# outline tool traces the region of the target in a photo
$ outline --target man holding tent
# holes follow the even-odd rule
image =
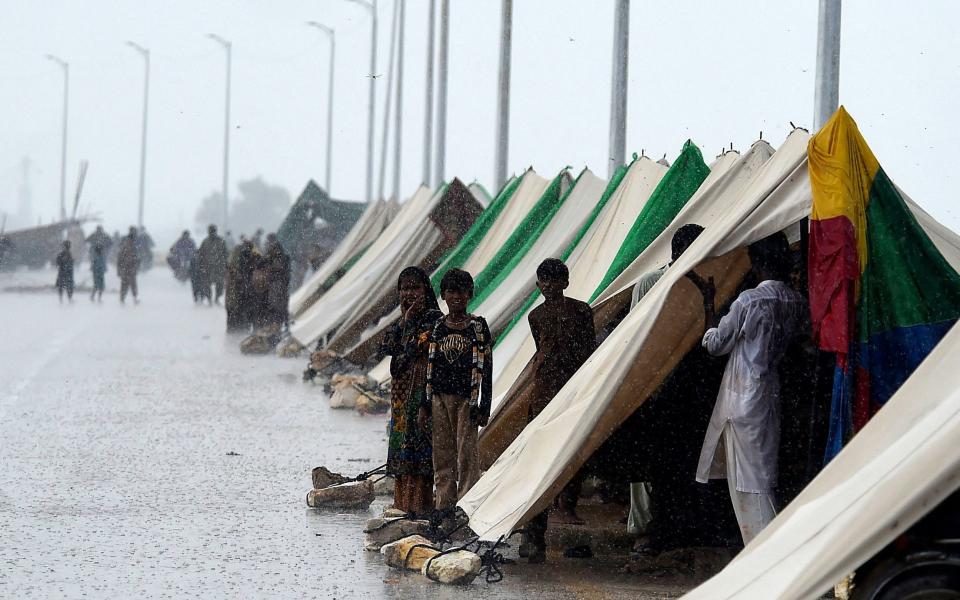
[[[786,236],[779,232],[750,246],[748,250],[753,270],[760,282],[755,288],[744,290],[733,303],[727,315],[718,321],[714,305],[715,287],[712,279],[705,281],[691,276],[703,294],[706,331],[702,341],[703,347],[714,356],[729,355],[717,400],[705,437],[696,476],[698,482],[707,483],[709,479],[727,479],[731,499],[744,543],[748,544],[776,515],[777,508],[774,490],[777,484],[780,434],[780,392],[778,366],[792,340],[809,329],[809,310],[805,298],[787,285],[790,269],[790,251]]]

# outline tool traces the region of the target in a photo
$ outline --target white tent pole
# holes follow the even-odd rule
[[[438,72],[437,117],[437,134],[434,175],[435,187],[439,188],[445,178],[445,158],[446,136],[448,64],[449,44],[449,0],[441,0]]]
[[[425,106],[424,133],[424,149],[422,171],[422,183],[429,186],[431,178],[431,154],[433,138],[433,103],[434,81],[435,33],[435,0],[429,0],[429,6],[427,52],[426,79]]]
[[[494,188],[499,189],[506,182],[509,145],[509,115],[512,36],[512,0],[502,0],[501,11],[501,29],[499,75],[496,142],[495,173]]]
[[[814,131],[819,130],[839,107],[839,81],[841,18],[841,0],[820,0],[819,8],[814,107]]]
[[[613,57],[609,147],[609,163],[608,173],[611,177],[618,167],[625,164],[626,148],[627,81],[629,41],[629,0],[617,0],[614,21],[614,48]]]

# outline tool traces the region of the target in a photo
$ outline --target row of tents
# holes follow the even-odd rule
[[[681,368],[685,357],[700,344],[703,319],[701,293],[685,275],[691,271],[717,282],[717,306],[729,303],[741,289],[750,269],[746,246],[781,230],[806,258],[810,241],[807,232],[826,222],[822,206],[847,200],[827,185],[864,171],[854,157],[870,153],[849,115],[842,108],[816,136],[796,128],[778,150],[762,139],[744,153],[726,151],[708,165],[695,145],[688,141],[672,165],[639,156],[605,180],[585,169],[573,178],[567,169],[548,180],[531,169],[507,182],[492,201],[480,188],[455,181],[435,191],[422,187],[403,205],[384,202],[370,206],[332,256],[291,296],[292,336],[304,348],[316,344],[349,358],[381,383],[390,379],[386,363],[373,364],[375,340],[397,315],[396,278],[402,268],[415,263],[432,271],[435,285],[446,268],[461,267],[475,275],[476,293],[469,310],[487,318],[495,337],[493,417],[479,437],[484,476],[459,503],[482,541],[499,541],[546,507],[589,458]],[[886,406],[763,533],[725,571],[693,593],[692,598],[767,597],[816,597],[911,522],[902,520],[872,536],[848,528],[864,522],[857,510],[879,510],[897,484],[887,479],[907,472],[904,463],[932,459],[903,440],[924,444],[956,431],[960,406],[957,389],[927,379],[934,356],[944,363],[943,345],[960,343],[954,329],[900,391],[879,401]],[[885,228],[862,207],[848,211],[861,249],[870,247],[871,266],[886,260],[872,247],[884,243],[906,245],[900,257],[915,257],[925,275],[946,281],[899,281],[888,296],[874,294],[874,312],[933,319],[941,337],[960,314],[960,237],[936,221],[890,183],[886,219],[898,225]],[[524,320],[537,301],[535,267],[547,257],[560,257],[570,268],[569,296],[590,301],[603,339],[597,350],[534,421],[527,423],[534,343]],[[894,515],[919,517],[931,502],[956,490],[958,451],[934,468],[911,473],[915,485],[898,493]],[[672,232],[690,222],[706,229],[631,311],[631,289],[641,276],[670,263]],[[833,399],[829,421],[830,432],[843,430],[843,377],[818,372]],[[830,287],[828,279],[845,270],[811,273],[810,290],[846,290],[862,305],[860,282]],[[935,337],[907,368],[900,364],[899,387],[941,338]],[[811,151],[840,156],[833,171],[811,164]],[[941,301],[947,308],[932,312],[896,308]],[[936,300],[915,292],[916,288],[938,286],[946,296]],[[919,403],[903,394],[916,387],[931,393]],[[935,414],[952,428],[931,433]],[[821,236],[813,240],[821,252],[831,240]],[[936,484],[915,481],[926,472]],[[822,552],[831,543],[830,559]]]

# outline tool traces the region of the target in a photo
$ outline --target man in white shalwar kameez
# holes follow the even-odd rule
[[[776,516],[777,506],[774,490],[777,484],[780,431],[780,397],[778,366],[791,341],[808,328],[809,309],[805,298],[787,285],[790,269],[789,248],[785,235],[778,233],[751,246],[749,252],[754,271],[761,283],[756,287],[742,292],[730,307],[729,313],[716,323],[713,282],[698,282],[703,292],[707,329],[702,341],[704,348],[714,356],[729,355],[718,396],[704,440],[696,476],[697,481],[705,483],[710,479],[726,479],[745,546]]]

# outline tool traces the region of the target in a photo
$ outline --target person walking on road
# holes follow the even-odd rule
[[[190,278],[191,266],[195,258],[197,247],[190,235],[189,231],[185,230],[179,239],[174,243],[169,252],[168,262],[174,272],[176,278],[181,281],[185,281]]]
[[[212,224],[208,228],[208,235],[201,244],[196,257],[199,262],[201,291],[211,305],[219,302],[224,290],[228,254],[225,241],[217,233],[217,226]],[[213,286],[213,294],[211,294],[211,286]]]
[[[90,258],[93,281],[93,288],[90,297],[92,301],[96,300],[102,302],[102,295],[105,288],[105,273],[107,269],[107,254],[102,245],[94,245],[91,250]]]
[[[55,261],[58,271],[56,281],[56,285],[60,302],[62,303],[64,292],[67,294],[68,300],[72,302],[72,298],[74,289],[74,260],[70,249],[71,245],[70,241],[64,241],[62,245],[62,250],[56,257]]]
[[[262,260],[267,280],[267,288],[263,319],[265,325],[277,325],[282,326],[286,323],[288,318],[289,288],[291,269],[290,259],[277,239],[275,234],[271,233],[266,238],[265,254]]]
[[[249,332],[254,321],[256,302],[252,282],[254,269],[261,258],[250,240],[245,239],[231,251],[227,272],[226,285],[225,305],[227,316],[227,332]]]
[[[139,303],[137,283],[137,275],[140,268],[140,257],[137,242],[137,231],[136,227],[130,227],[128,234],[120,242],[117,257],[117,270],[121,281],[120,298],[121,303],[125,303],[126,296],[128,292],[132,294],[135,303]]]

